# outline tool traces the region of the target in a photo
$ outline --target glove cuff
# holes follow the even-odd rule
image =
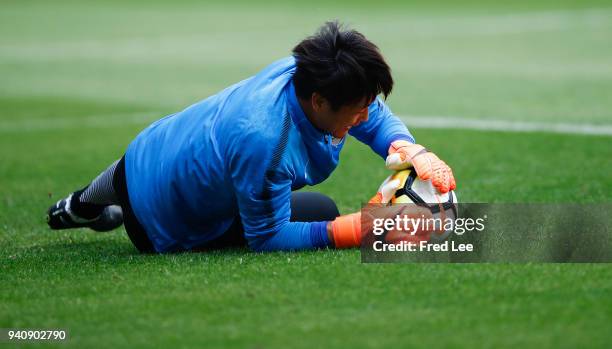
[[[361,212],[357,212],[352,214],[337,217],[332,223],[332,230],[335,248],[344,248],[357,247],[361,245]]]
[[[388,149],[388,154],[392,154],[395,153],[401,148],[410,146],[415,144],[408,142],[410,141],[402,140],[396,140],[391,143]]]

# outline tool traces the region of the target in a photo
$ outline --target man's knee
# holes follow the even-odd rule
[[[291,221],[311,222],[316,221],[326,221],[333,220],[340,214],[334,200],[324,194],[313,192],[293,192],[291,195]]]

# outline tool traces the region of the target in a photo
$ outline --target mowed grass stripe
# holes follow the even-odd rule
[[[552,123],[517,121],[494,119],[476,119],[457,117],[427,116],[398,116],[409,128],[442,129],[458,129],[486,131],[519,132],[517,133],[534,132],[605,136],[612,136],[612,125],[599,125],[587,123]],[[110,128],[122,125],[136,125],[149,123],[158,119],[160,114],[152,112],[138,112],[136,113],[116,113],[108,115],[95,115],[65,118],[64,117],[36,118],[31,119],[23,118],[16,120],[0,120],[0,133],[31,132],[38,131],[61,130],[88,128]]]

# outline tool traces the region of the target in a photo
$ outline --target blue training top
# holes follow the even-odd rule
[[[134,212],[158,252],[176,251],[195,247],[220,236],[229,228],[239,212],[249,246],[256,251],[303,249],[322,247],[329,245],[326,229],[327,222],[290,222],[290,196],[292,191],[307,185],[315,185],[326,179],[336,167],[345,138],[337,144],[332,144],[332,135],[315,128],[307,118],[298,102],[292,81],[296,67],[294,57],[289,57],[275,62],[257,74],[183,110],[157,121],[141,132],[129,146],[125,155],[126,174],[129,197]],[[369,107],[369,120],[350,129],[349,134],[368,145],[382,157],[386,157],[390,143],[398,139],[415,141],[404,125],[378,97]]]

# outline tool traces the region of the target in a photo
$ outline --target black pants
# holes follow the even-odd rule
[[[125,171],[125,159],[123,156],[117,165],[113,179],[113,185],[123,211],[124,224],[127,234],[134,245],[141,253],[154,253],[155,250],[144,229],[135,216],[129,200]],[[293,192],[291,195],[291,221],[308,222],[333,220],[340,214],[334,201],[327,196],[319,193],[309,192]],[[217,238],[193,249],[195,251],[203,251],[228,247],[233,247],[246,246],[247,243],[244,237],[244,231],[239,216],[236,216],[234,222],[226,232]]]

